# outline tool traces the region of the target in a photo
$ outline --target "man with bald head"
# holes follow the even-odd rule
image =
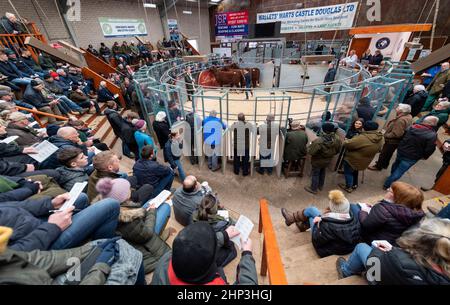
[[[182,186],[176,190],[172,199],[175,218],[181,225],[186,226],[192,223],[192,215],[197,209],[203,198],[207,193],[212,191],[206,182],[204,182],[201,184],[198,182],[196,177],[191,175],[186,177],[184,181]]]
[[[76,129],[72,127],[60,127],[56,135],[49,138],[48,141],[57,147],[58,147],[58,151],[57,151],[44,161],[42,163],[40,167],[42,169],[55,169],[58,167],[62,166],[59,162],[57,158],[58,152],[63,150],[66,148],[73,148],[73,147],[81,149],[84,154],[88,157],[88,165],[92,164],[92,159],[95,154],[86,147],[82,142]]]
[[[434,153],[436,146],[437,135],[434,127],[438,125],[439,118],[432,116],[427,116],[421,123],[415,124],[409,128],[400,142],[397,151],[397,158],[393,165],[392,164],[391,174],[384,183],[383,189],[388,189],[392,183],[398,180],[413,166],[421,159],[427,159]]]

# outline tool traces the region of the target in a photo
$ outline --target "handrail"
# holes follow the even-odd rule
[[[30,51],[33,58],[37,63],[38,60],[38,52],[37,52],[31,47],[25,44],[25,39],[29,37],[34,37],[44,43],[46,43],[46,39],[45,38],[42,34],[38,33],[34,33],[32,34],[0,34],[0,46],[16,49],[14,50],[18,53],[19,53],[19,49],[17,48],[26,48]]]
[[[275,234],[268,207],[268,203],[266,199],[262,199],[260,199],[260,210],[259,227],[258,232],[263,234],[263,245],[261,267],[260,273],[262,276],[266,276],[268,270],[269,275],[269,285],[288,285],[285,272]]]
[[[106,83],[106,88],[114,94],[118,94],[120,103],[121,103],[121,106],[125,108],[126,106],[125,100],[122,94],[122,92],[121,88],[116,85],[109,80],[103,77],[91,69],[87,67],[83,67],[82,70],[83,77],[87,79],[92,78],[94,83],[94,85],[97,89],[99,86],[101,81],[105,81]]]
[[[49,113],[23,107],[19,106],[16,106],[17,109],[21,110],[26,111],[33,114],[33,116],[38,123],[41,127],[44,127],[44,125],[38,116],[39,115],[47,116],[48,117],[52,117],[59,120],[70,120],[66,117],[65,117]]]

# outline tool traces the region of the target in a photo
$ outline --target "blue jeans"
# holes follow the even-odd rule
[[[417,160],[412,160],[404,158],[397,156],[397,157],[391,169],[391,174],[386,180],[384,183],[384,188],[389,188],[393,182],[394,182],[400,179],[403,175],[405,173],[413,166],[419,161]]]
[[[152,198],[156,197],[158,195],[164,190],[169,190],[171,189],[174,178],[174,175],[172,171],[171,173],[161,179],[157,185],[153,185],[154,189],[152,196]]]
[[[441,218],[445,218],[450,219],[450,204],[449,204],[443,208],[436,216]]]
[[[341,267],[344,277],[348,277],[357,274],[361,274],[365,269],[366,262],[369,256],[372,251],[372,247],[364,243],[359,243],[354,249],[346,263],[342,264]]]
[[[180,181],[183,182],[185,180],[186,176],[183,168],[182,165],[181,161],[178,159],[179,160],[174,160],[174,161],[178,168],[179,178],[180,176]]]
[[[19,86],[22,85],[26,85],[30,84],[32,79],[31,78],[24,77],[20,78],[16,78],[10,81],[14,84]]]
[[[313,206],[311,207],[309,207],[304,210],[304,214],[308,219],[310,226],[312,232],[314,229],[314,221],[313,223],[314,218],[321,215],[320,211],[315,207]]]
[[[61,95],[63,96],[57,96],[58,99],[59,97],[60,104],[64,104],[64,108],[69,111],[71,110],[76,111],[82,111],[82,108],[65,96]]]
[[[166,225],[169,218],[170,218],[171,212],[171,208],[169,204],[165,203],[163,203],[157,208],[155,221],[154,232],[159,236]],[[149,202],[148,202],[142,206],[142,208],[147,209],[149,205]]]
[[[92,164],[93,158],[95,155],[95,153],[90,151],[88,151],[88,165],[91,165]]]
[[[118,221],[120,206],[119,202],[116,200],[108,198],[100,201],[86,208],[72,217],[72,224],[67,229],[62,232],[52,245],[50,249],[55,250],[66,249],[80,246],[89,238],[94,240],[114,237]]]
[[[347,161],[344,161],[343,163],[345,180],[347,189],[348,188],[350,188],[354,186],[358,185],[358,171],[353,169]]]
[[[212,170],[217,170],[219,167],[218,161],[219,159],[217,155],[216,155],[214,151],[212,155],[207,157],[208,163],[208,168]],[[214,150],[216,145],[212,144],[211,147],[212,150]]]

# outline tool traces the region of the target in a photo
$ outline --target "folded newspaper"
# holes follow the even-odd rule
[[[149,201],[149,205],[155,204],[155,208],[157,208],[163,203],[171,196],[171,192],[167,190],[163,190],[158,196],[154,198]]]
[[[34,159],[40,163],[44,161],[48,158],[59,149],[59,148],[46,140],[34,146],[33,147],[39,152],[36,154],[28,154],[30,157]]]
[[[240,249],[242,248],[241,243],[241,238],[244,242],[247,241],[254,226],[254,225],[251,220],[246,217],[242,215],[241,215],[235,225],[235,229],[241,233],[237,236],[231,239],[231,241],[235,243]]]
[[[69,193],[70,195],[69,201],[68,199],[59,210],[62,211],[63,211],[72,206],[78,198],[81,193],[87,185],[89,183],[87,182],[76,182]]]

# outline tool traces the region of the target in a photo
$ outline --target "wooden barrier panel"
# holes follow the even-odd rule
[[[263,246],[261,268],[260,274],[264,276],[269,272],[269,285],[288,285],[281,257],[280,252],[276,239],[268,207],[267,199],[260,199],[260,205],[259,233],[263,233]]]
[[[108,64],[99,58],[88,52],[84,50],[83,55],[89,68],[95,72],[99,74],[109,75],[110,73],[114,73],[123,74],[118,71],[112,66]]]
[[[27,37],[25,40],[25,45],[29,45],[57,58],[74,66],[82,68],[85,65],[81,61],[58,50],[53,48],[34,37]]]
[[[448,195],[450,194],[450,167],[447,167],[446,171],[444,172],[435,184],[433,188],[434,190],[443,194]]]
[[[119,100],[123,108],[124,107],[125,109],[126,104],[124,98],[122,94],[121,88],[116,85],[100,75],[89,68],[87,67],[83,67],[82,70],[83,77],[87,79],[92,79],[94,83],[94,85],[97,89],[99,86],[101,81],[105,81],[108,89],[109,90],[114,94],[118,94],[119,96]]]

